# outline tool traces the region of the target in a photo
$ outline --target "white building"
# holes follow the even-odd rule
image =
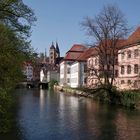
[[[70,68],[71,69],[70,72],[71,73],[70,76],[70,86],[73,88],[82,87],[80,86],[85,86],[86,82],[86,70],[85,72],[86,68],[86,62],[81,62],[77,61],[73,63]]]
[[[63,60],[60,64],[60,80],[59,84],[62,86],[66,85],[69,86],[70,86],[70,66],[72,62],[73,61],[69,61]]]
[[[47,74],[47,82],[50,82],[52,80],[57,80],[55,81],[59,82],[60,74],[59,75],[58,71],[52,70],[54,71],[48,71]]]
[[[76,86],[74,82],[73,84],[71,81],[71,67],[73,68],[77,65],[72,65],[74,61],[75,62],[76,62],[78,57],[82,54],[84,53],[84,52],[87,48],[85,46],[77,44],[73,45],[71,49],[67,52],[64,58],[60,64],[60,83],[58,83],[62,86],[69,86],[73,85],[71,86]],[[72,77],[73,78],[74,78],[73,76],[75,76],[78,74],[74,74],[72,69]]]
[[[41,69],[40,74],[40,82],[42,83],[46,83],[47,81],[46,76],[43,69]]]
[[[32,81],[33,79],[33,67],[31,63],[27,63],[27,62],[24,64],[23,73],[25,75],[26,79],[26,81]]]

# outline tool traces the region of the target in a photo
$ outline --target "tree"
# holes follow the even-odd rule
[[[0,0],[0,75],[1,73],[0,80],[0,133],[10,131],[12,128],[12,124],[13,120],[12,116],[12,112],[11,110],[13,106],[13,101],[14,99],[12,95],[13,95],[11,91],[15,86],[21,79],[23,75],[22,74],[22,63],[33,56],[32,49],[30,46],[30,40],[29,42],[27,41],[29,36],[30,36],[30,29],[36,19],[32,10],[20,0]]]
[[[28,41],[29,36],[30,38],[31,33],[30,28],[31,30],[31,27],[34,23],[37,20],[33,11],[33,10],[26,5],[24,4],[22,0],[0,0],[0,23],[1,23],[12,30],[22,43],[22,46],[21,44],[20,48],[23,52],[28,58],[33,54],[33,48],[31,48],[30,41]]]
[[[13,30],[17,32],[21,35],[29,36],[30,34],[29,30],[30,32],[31,24],[32,26],[35,20],[36,22],[36,18],[32,9],[31,9],[26,5],[24,4],[22,0],[0,0],[0,19],[1,23],[2,23],[7,26],[11,28]]]
[[[117,56],[118,50],[124,40],[124,36],[125,38],[128,32],[127,23],[127,22],[122,13],[117,6],[113,5],[106,5],[108,6],[104,6],[103,10],[96,16],[95,15],[94,19],[88,17],[84,19],[82,25],[90,37],[94,37],[96,40],[96,56],[98,56],[99,60],[99,66],[97,70],[96,67],[93,66],[94,75],[97,77],[99,82],[100,86],[101,87],[109,91],[109,92],[112,90],[113,84],[115,77],[115,65],[117,64],[116,59],[117,61]]]

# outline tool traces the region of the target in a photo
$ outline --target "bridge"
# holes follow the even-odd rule
[[[26,83],[26,87],[29,88],[35,88],[48,89],[48,82],[44,81],[40,82],[42,81],[27,81]]]

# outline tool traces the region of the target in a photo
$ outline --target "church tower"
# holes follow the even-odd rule
[[[60,52],[59,47],[57,41],[56,44],[56,58],[59,58],[60,56]]]
[[[54,45],[52,41],[52,44],[49,51],[49,62],[50,64],[54,64],[55,63],[56,55],[56,50]]]

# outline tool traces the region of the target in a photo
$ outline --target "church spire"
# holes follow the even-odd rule
[[[45,51],[43,59],[43,62],[45,65],[47,56],[46,53],[46,48]]]
[[[51,49],[55,49],[53,41],[52,44],[50,48]]]
[[[56,51],[60,57],[60,52],[59,47],[57,41],[56,44]]]
[[[46,47],[45,50],[45,57],[47,57]]]

